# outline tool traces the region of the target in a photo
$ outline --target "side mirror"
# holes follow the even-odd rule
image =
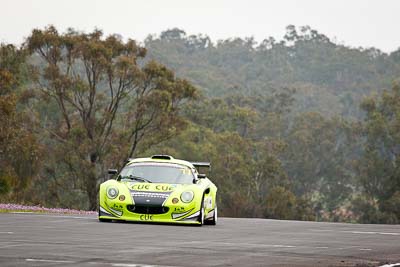
[[[200,179],[202,179],[206,178],[206,174],[199,174],[196,176]]]
[[[108,174],[110,175],[114,175],[118,173],[118,170],[116,169],[108,169]]]

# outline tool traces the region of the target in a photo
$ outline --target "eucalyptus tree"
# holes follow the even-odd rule
[[[400,161],[400,85],[394,85],[391,91],[384,91],[380,97],[372,96],[364,100],[361,107],[366,113],[363,130],[363,136],[365,139],[363,156],[359,162],[358,167],[359,172],[358,179],[367,201],[367,204],[381,212],[381,218],[372,218],[366,214],[367,209],[361,210],[361,221],[383,222],[398,223],[400,220]]]
[[[32,55],[40,58],[40,63],[35,66],[35,79],[42,99],[55,102],[60,120],[53,121],[41,118],[43,129],[57,144],[61,151],[59,161],[65,165],[69,175],[75,178],[76,184],[86,192],[90,203],[89,208],[95,210],[97,203],[97,184],[104,177],[106,164],[116,164],[135,155],[140,147],[147,148],[174,135],[186,125],[179,115],[179,109],[182,102],[195,96],[196,90],[188,81],[175,77],[173,72],[155,61],[145,61],[146,50],[131,39],[125,42],[117,35],[104,36],[101,30],[95,30],[90,33],[83,33],[70,29],[65,33],[60,34],[52,25],[43,30],[35,29],[27,39],[26,48]]]
[[[32,121],[24,109],[18,106],[21,102],[24,96],[20,89],[22,82],[26,80],[24,68],[26,56],[24,50],[9,44],[1,44],[0,47],[0,142],[0,194],[3,194],[6,200],[19,201],[25,200],[23,194],[29,185],[31,180],[37,173],[40,163],[40,147],[35,137],[32,132]]]

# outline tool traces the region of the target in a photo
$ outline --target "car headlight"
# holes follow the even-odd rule
[[[119,193],[118,189],[114,187],[110,187],[108,188],[107,189],[107,194],[108,198],[113,199],[117,197]]]
[[[187,203],[191,202],[192,201],[194,197],[194,193],[191,191],[186,191],[181,194],[181,198],[182,202]]]

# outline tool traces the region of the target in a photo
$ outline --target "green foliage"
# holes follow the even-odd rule
[[[325,116],[342,115],[360,119],[362,115],[358,107],[363,97],[373,91],[390,86],[392,80],[397,79],[400,68],[399,51],[388,55],[376,49],[354,49],[335,43],[326,36],[307,26],[298,28],[292,25],[287,28],[286,36],[280,42],[271,37],[267,38],[258,44],[251,38],[235,38],[213,42],[206,35],[188,36],[183,30],[177,29],[168,30],[162,33],[159,38],[153,37],[146,40],[145,45],[149,52],[149,56],[173,68],[179,76],[185,77],[202,89],[209,96],[223,96],[239,88],[240,93],[248,95],[260,94],[265,95],[277,88],[288,86],[298,89],[295,97],[294,112],[320,112]]]
[[[25,80],[25,75],[26,75],[24,66],[26,54],[24,50],[16,48],[16,47],[10,44],[0,44],[0,95],[8,94],[16,90],[19,85]]]
[[[289,191],[282,187],[273,187],[270,193],[265,200],[266,204],[265,217],[269,218],[280,219],[294,219],[295,217],[296,198],[293,193]]]
[[[31,181],[36,175],[38,171],[40,163],[40,146],[37,142],[36,138],[32,132],[32,122],[26,111],[22,109],[18,109],[17,105],[21,102],[21,96],[19,96],[19,87],[25,79],[23,68],[25,60],[25,52],[11,45],[0,45],[0,52],[0,126],[0,194],[4,195],[7,194],[7,198],[19,201],[24,201],[24,190],[29,186]]]
[[[36,76],[35,82],[43,100],[49,104],[48,108],[39,104],[40,109],[56,108],[57,116],[40,113],[43,117],[38,119],[48,122],[44,127],[48,134],[47,138],[52,139],[51,146],[57,146],[54,159],[48,159],[49,164],[54,160],[58,163],[54,171],[63,173],[56,175],[59,183],[67,186],[70,179],[76,180],[72,189],[82,189],[88,196],[90,209],[97,209],[97,185],[106,175],[106,166],[112,162],[120,164],[127,158],[133,156],[138,150],[147,148],[169,138],[184,128],[185,124],[178,114],[181,102],[196,96],[196,89],[186,80],[176,78],[173,72],[162,65],[152,60],[142,65],[147,50],[137,45],[134,40],[122,41],[116,34],[104,38],[102,31],[96,30],[91,33],[79,33],[70,28],[66,34],[60,34],[52,25],[43,30],[34,29],[26,41],[26,48],[32,56],[39,56],[40,60],[38,65],[34,65]],[[62,181],[65,172],[69,173],[66,181]]]
[[[380,98],[366,98],[361,107],[366,111],[366,116],[364,124],[363,135],[366,139],[364,146],[364,153],[358,164],[358,181],[363,191],[368,199],[377,203],[379,209],[389,216],[387,222],[399,221],[400,219],[397,206],[400,189],[400,146],[400,86],[394,85],[391,91],[384,91]]]
[[[305,113],[294,120],[294,123],[287,137],[288,146],[285,157],[285,169],[288,173],[297,196],[303,195],[311,197],[314,192],[319,192],[326,209],[330,212],[337,208],[345,201],[352,190],[351,188],[353,183],[351,176],[349,162],[354,151],[352,135],[353,134],[351,125],[344,121],[338,118],[326,119],[317,113]]]

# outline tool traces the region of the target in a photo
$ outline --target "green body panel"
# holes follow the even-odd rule
[[[200,224],[199,217],[202,201],[204,204],[204,216],[205,220],[212,218],[216,205],[216,199],[217,187],[207,178],[203,178],[192,184],[170,184],[109,180],[100,185],[99,198],[99,219],[106,219],[131,221],[154,222],[176,223],[189,224]],[[132,193],[155,194],[169,194],[162,205],[168,211],[161,214],[151,214],[137,213],[128,209],[131,205],[135,205]],[[185,161],[173,159],[169,160],[145,158],[130,160],[126,166],[128,166],[133,163],[152,162],[172,163],[186,166],[192,169],[197,176],[197,171],[191,163]],[[180,197],[183,191],[192,191],[194,194],[193,200],[188,203],[184,203]],[[107,190],[110,186],[119,190],[118,196],[112,199],[107,196]],[[178,198],[178,202],[174,204],[172,200]],[[126,199],[120,200],[122,194]]]

